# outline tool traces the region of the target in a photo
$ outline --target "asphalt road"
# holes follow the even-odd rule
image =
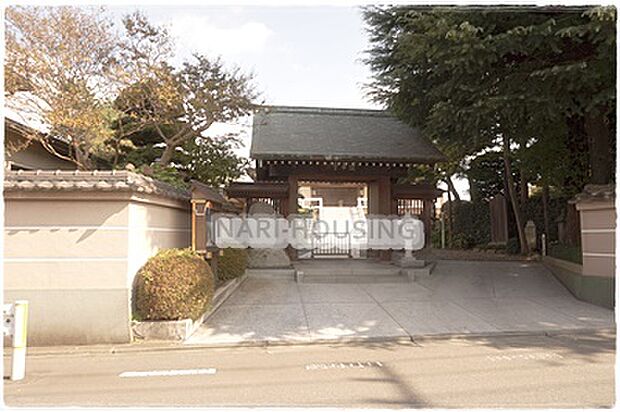
[[[32,355],[28,358],[27,378],[19,383],[5,380],[4,391],[5,403],[10,406],[315,406],[394,408],[405,407],[534,407],[542,408],[611,407],[614,403],[615,335],[600,333],[550,336],[493,337],[472,339],[432,340],[413,343],[368,343],[333,345],[227,348],[185,348],[176,350],[133,351],[117,353],[87,353]]]

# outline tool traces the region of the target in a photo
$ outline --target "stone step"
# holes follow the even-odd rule
[[[324,276],[357,276],[364,277],[371,276],[369,277],[378,276],[390,276],[399,275],[401,272],[401,268],[395,267],[388,268],[331,268],[328,269],[324,268],[297,268],[302,271],[307,275]]]
[[[406,283],[410,281],[406,276],[399,275],[366,276],[348,275],[333,275],[329,276],[325,275],[309,275],[304,273],[300,275],[298,272],[298,282],[305,283],[342,283],[346,284],[365,283]]]
[[[401,267],[391,264],[369,263],[361,263],[354,260],[349,260],[326,262],[322,262],[318,261],[311,263],[300,263],[295,265],[296,269],[310,275],[326,275],[330,276],[335,275],[377,276],[387,276],[400,274]]]

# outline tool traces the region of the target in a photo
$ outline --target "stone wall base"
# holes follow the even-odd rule
[[[4,302],[8,303],[17,300],[29,300],[28,329],[28,346],[78,345],[128,343],[132,339],[128,319],[129,289],[79,289],[49,290],[41,289],[39,290],[4,290]]]
[[[611,277],[607,277],[583,275],[583,270],[581,265],[547,256],[543,257],[543,263],[555,276],[576,298],[605,308],[614,309],[615,303],[615,278]]]

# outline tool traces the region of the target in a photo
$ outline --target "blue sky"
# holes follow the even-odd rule
[[[171,7],[142,5],[138,7],[155,23],[166,25],[176,40],[178,61],[188,58],[193,51],[223,58],[226,62],[240,66],[243,70],[255,74],[257,87],[266,104],[372,108],[378,106],[366,100],[361,86],[369,80],[370,71],[360,60],[368,46],[360,7],[325,6],[321,7],[245,7],[189,6]],[[118,16],[136,9],[114,7],[109,10]]]
[[[261,101],[267,104],[356,108],[382,108],[366,99],[363,85],[371,79],[371,72],[361,60],[369,46],[360,6],[302,6],[294,7],[272,6],[209,6],[189,5],[173,6],[141,5],[136,7],[108,7],[119,23],[121,16],[138,9],[147,15],[153,23],[166,26],[176,41],[176,52],[175,63],[191,58],[191,54],[197,52],[215,57],[220,56],[229,64],[239,66],[243,71],[254,73],[256,86],[261,95]],[[239,150],[240,155],[248,156],[251,131],[251,119],[240,119],[236,124],[215,125],[208,130],[207,135],[220,135],[227,132],[238,132],[245,146]],[[464,198],[468,198],[466,181],[458,179],[454,182]]]

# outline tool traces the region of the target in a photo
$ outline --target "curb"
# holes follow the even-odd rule
[[[564,335],[582,335],[596,333],[616,333],[616,328],[579,328],[575,329],[562,329],[552,330],[530,331],[506,331],[475,333],[462,333],[427,335],[412,335],[411,338],[412,342],[439,341],[454,339],[472,339],[514,337],[543,336],[550,337]]]
[[[264,340],[258,340],[235,343],[207,344],[185,344],[178,342],[140,342],[132,344],[124,344],[120,346],[97,346],[59,347],[49,348],[43,347],[29,348],[28,357],[58,356],[86,356],[98,354],[126,354],[144,352],[191,351],[205,349],[228,349],[258,347],[303,346],[336,345],[373,343],[378,344],[382,343],[389,344],[411,344],[415,345],[419,343],[456,339],[467,340],[487,338],[500,338],[538,336],[584,335],[593,333],[616,334],[616,328],[582,328],[580,329],[565,329],[541,331],[517,331],[474,333],[462,333],[427,335],[407,335],[388,337],[349,337],[333,339],[320,339],[304,341]]]

